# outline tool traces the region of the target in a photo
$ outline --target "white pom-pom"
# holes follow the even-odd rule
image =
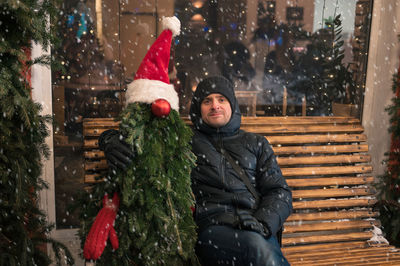
[[[163,17],[162,22],[162,28],[165,29],[169,29],[172,31],[173,37],[174,37],[180,34],[180,30],[181,24],[178,18],[174,16],[172,17]]]

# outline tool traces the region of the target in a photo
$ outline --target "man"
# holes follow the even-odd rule
[[[271,147],[266,139],[262,136],[240,130],[241,116],[232,85],[225,77],[209,77],[199,83],[193,97],[190,110],[190,114],[194,127],[194,132],[192,148],[197,157],[197,165],[192,172],[192,188],[195,195],[196,203],[194,217],[198,227],[199,240],[196,249],[197,255],[203,265],[289,265],[282,254],[276,235],[292,210],[292,197],[291,192],[278,166]],[[104,135],[100,140],[100,147],[105,151],[109,164],[113,167],[122,168],[129,163],[129,151],[123,148],[119,136],[115,131]],[[242,169],[259,196],[259,200],[254,196],[238,173],[221,153],[221,149],[229,153]]]
[[[197,253],[199,258],[204,265],[226,264],[231,265],[289,265],[283,256],[276,238],[276,234],[292,211],[292,199],[291,192],[278,166],[271,147],[266,139],[262,136],[240,130],[241,116],[232,85],[228,80],[222,77],[209,77],[199,83],[193,97],[190,112],[191,119],[194,126],[194,132],[192,148],[197,157],[197,166],[192,172],[192,187],[196,200],[195,220],[199,228],[199,239],[197,247]],[[239,175],[224,156],[218,151],[213,142],[228,153],[242,169],[260,196],[258,203]]]

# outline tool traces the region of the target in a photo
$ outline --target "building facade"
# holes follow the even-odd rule
[[[57,123],[47,140],[52,152],[51,158],[44,163],[43,179],[49,184],[49,189],[41,192],[41,207],[48,213],[49,221],[57,224],[52,236],[66,243],[78,259],[80,248],[79,240],[76,236],[77,222],[75,216],[66,212],[66,204],[73,199],[72,191],[84,188],[83,171],[82,122],[85,117],[115,117],[123,106],[125,86],[132,78],[147,49],[162,30],[158,20],[163,16],[177,15],[182,24],[182,35],[175,40],[175,48],[170,73],[180,97],[182,115],[186,117],[191,93],[201,78],[215,74],[225,75],[235,83],[237,95],[243,95],[250,91],[256,99],[255,104],[244,97],[240,100],[243,114],[261,116],[302,115],[335,115],[332,109],[319,104],[324,98],[318,98],[316,92],[306,89],[320,84],[308,79],[310,72],[300,72],[296,67],[301,64],[313,64],[306,60],[318,58],[324,48],[317,40],[331,41],[325,22],[332,23],[335,15],[341,14],[344,64],[352,70],[355,86],[353,90],[353,101],[358,111],[352,114],[360,118],[368,136],[369,147],[373,162],[375,176],[382,174],[385,168],[381,163],[390,146],[390,137],[388,132],[389,118],[384,109],[389,104],[392,97],[392,75],[397,71],[399,60],[400,5],[394,0],[364,1],[322,1],[305,0],[293,1],[263,1],[259,0],[217,1],[198,0],[194,1],[124,1],[90,0],[84,1],[65,1],[65,20],[60,32],[63,43],[62,49],[52,52],[67,65],[67,74],[57,73],[46,67],[34,66],[32,72],[33,99],[43,105],[43,114],[53,114]],[[33,58],[43,54],[41,47],[35,46],[32,51]],[[287,109],[283,110],[285,95],[287,100]],[[302,82],[294,82],[303,77]],[[84,261],[77,259],[78,265]]]

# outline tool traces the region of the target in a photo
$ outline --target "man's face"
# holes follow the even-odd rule
[[[229,102],[226,97],[218,93],[213,93],[204,98],[201,104],[201,117],[204,122],[210,126],[215,128],[219,128],[227,124],[230,119],[232,114],[232,110]]]

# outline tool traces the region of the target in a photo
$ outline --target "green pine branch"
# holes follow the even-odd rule
[[[53,227],[46,220],[46,216],[38,207],[38,191],[48,188],[46,184],[41,178],[42,161],[49,153],[49,149],[45,143],[45,139],[48,135],[47,125],[51,120],[51,116],[40,116],[41,105],[33,102],[30,96],[31,88],[23,73],[24,61],[29,69],[34,63],[48,63],[48,57],[29,60],[24,51],[31,48],[31,43],[36,42],[45,47],[55,40],[47,25],[48,18],[56,15],[55,1],[11,0],[0,2],[0,19],[2,29],[0,33],[0,150],[0,211],[0,265],[50,265],[52,261],[46,252],[45,243],[51,243],[54,248],[57,263],[61,264],[61,253],[65,254],[69,265],[73,265],[73,259],[66,247],[48,237]]]
[[[396,149],[392,149],[386,154],[386,158],[383,162],[386,166],[386,170],[384,174],[378,178],[380,182],[376,184],[378,191],[379,202],[377,204],[380,214],[380,219],[382,223],[383,229],[390,243],[399,247],[400,247],[400,164],[399,166],[400,158],[400,150]],[[388,131],[391,133],[392,137],[391,139],[392,145],[396,145],[400,148],[400,99],[395,96],[392,99],[392,104],[386,108],[386,110],[390,116],[390,126]],[[393,77],[392,89],[394,94],[400,87],[400,78],[396,73]]]

